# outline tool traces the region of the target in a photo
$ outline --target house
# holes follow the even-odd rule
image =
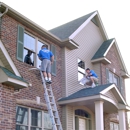
[[[52,128],[51,121],[47,111],[46,103],[44,99],[44,92],[40,75],[39,70],[30,70],[35,67],[38,68],[40,64],[37,54],[43,44],[46,44],[50,50],[54,53],[55,59],[52,68],[52,87],[62,124],[63,130],[116,130],[128,130],[128,125],[126,112],[130,110],[125,98],[125,79],[130,77],[124,63],[115,38],[109,39],[105,30],[98,12],[98,10],[48,31],[38,25],[3,3],[0,3],[0,52],[0,130],[40,130],[44,129],[51,130]],[[96,88],[87,88],[78,82],[85,74],[85,68],[88,67],[92,69],[98,74],[99,84]],[[29,50],[32,52],[31,58],[33,65],[28,64],[23,61]]]

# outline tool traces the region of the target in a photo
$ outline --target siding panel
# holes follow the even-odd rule
[[[112,91],[108,91],[108,92],[104,94],[106,96],[113,100],[114,102],[118,103],[117,99],[116,98],[113,94]]]
[[[79,58],[84,61],[85,61],[85,67],[89,67],[90,69],[94,69],[94,68],[91,62],[91,59],[100,46],[103,42],[104,41],[99,29],[96,25],[91,22],[73,39],[73,40],[79,44],[79,49],[73,50],[69,51],[71,50],[66,49],[66,57],[67,61],[66,62],[67,80],[66,89],[67,87],[67,92],[66,96],[67,96],[79,90],[84,88],[85,87],[79,84],[78,83],[78,71],[77,58]]]

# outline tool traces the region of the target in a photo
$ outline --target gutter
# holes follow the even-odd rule
[[[2,14],[0,11],[0,38],[1,36],[1,30],[2,18],[8,11],[8,7],[7,6],[5,10]],[[0,8],[2,4],[0,1]]]
[[[10,7],[2,2],[0,2],[0,6],[1,10],[5,10],[4,13],[1,14],[1,18],[4,14],[8,13],[6,14],[8,15],[20,22],[22,24],[26,26],[42,36],[46,37],[47,39],[50,38],[50,40],[54,42],[56,44],[61,47],[65,46],[69,48],[70,50],[78,48],[77,47],[77,45],[73,44],[70,42],[67,43],[71,45],[67,45],[63,43],[65,42],[63,41],[57,37],[46,30],[37,24],[26,17]]]
[[[2,14],[0,11],[0,17],[1,19],[3,15],[4,16],[8,11],[8,7],[6,7],[6,9]],[[0,8],[2,4],[0,1]]]

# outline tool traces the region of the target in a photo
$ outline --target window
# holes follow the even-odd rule
[[[24,60],[23,58],[24,62],[33,66],[35,65],[38,69],[41,64],[41,61],[39,59],[37,55],[41,49],[41,46],[45,44],[44,43],[38,40],[37,42],[37,38],[30,35],[26,33],[24,33]],[[28,51],[31,51],[32,52],[30,58],[30,62],[26,62],[29,60],[25,60],[25,59],[28,55]]]
[[[37,54],[38,54],[40,50],[42,45],[44,44],[48,45],[47,44],[43,42],[39,39],[37,37],[33,36],[30,34],[26,32],[25,32],[23,27],[19,25],[18,28],[18,33],[17,48],[17,59],[28,64],[33,65],[31,66],[36,66],[38,68],[41,63],[41,62],[38,57]]]
[[[119,124],[118,123],[110,122],[110,130],[119,130]]]
[[[91,129],[91,119],[90,114],[83,110],[79,109],[75,110],[75,130],[85,130],[88,129],[86,130]]]
[[[52,124],[49,114],[46,112],[41,111],[39,110],[35,110],[30,108],[26,108],[21,106],[17,106],[16,109],[16,130],[29,130],[27,129],[34,130],[52,130]]]
[[[84,77],[85,73],[85,62],[81,61],[83,60],[78,59],[77,62],[78,60],[78,81],[82,79]]]
[[[30,66],[34,66],[38,68],[39,68],[40,64],[41,66],[41,61],[39,59],[37,55],[41,49],[41,46],[45,44],[47,45],[47,49],[48,48],[50,47],[44,42],[43,42],[38,38],[26,32],[25,31],[23,27],[19,25],[18,24],[18,29],[17,44],[17,58],[18,60],[26,63],[32,65]],[[56,56],[56,46],[52,45],[51,44],[51,48],[50,48],[52,52],[54,55],[54,62],[52,66],[52,73],[55,77],[56,75],[56,61],[57,63],[56,59],[57,61]]]
[[[119,88],[119,77],[113,73],[111,71],[107,70],[107,83],[115,83]]]

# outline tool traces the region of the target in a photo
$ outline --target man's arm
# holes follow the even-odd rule
[[[51,64],[53,64],[54,60],[54,54],[51,58]]]

